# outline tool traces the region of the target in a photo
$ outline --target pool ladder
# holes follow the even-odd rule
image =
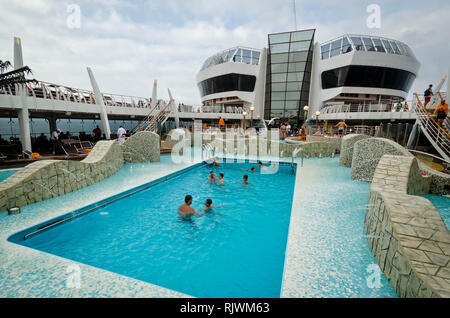
[[[299,147],[295,148],[292,154],[292,166],[294,163],[294,158],[297,157],[298,152],[301,152],[301,167],[303,167],[304,155],[304,151],[303,147]]]

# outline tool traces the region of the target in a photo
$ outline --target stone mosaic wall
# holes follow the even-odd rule
[[[340,153],[341,151],[341,147],[343,139],[344,138],[336,137],[331,137],[317,136],[311,135],[313,136],[306,136],[306,141],[309,142],[327,142],[332,143],[335,147],[335,151],[336,153]]]
[[[354,149],[354,145],[357,141],[365,139],[370,138],[370,136],[357,134],[351,134],[343,137],[342,140],[340,155],[340,164],[341,166],[350,167],[352,166],[352,161]]]
[[[408,150],[393,141],[382,138],[363,138],[363,140],[359,140],[354,143],[354,147],[351,168],[351,178],[357,180],[371,182],[376,166],[383,155],[387,154],[414,157]],[[446,189],[450,184],[450,175],[439,172],[418,161],[418,165],[421,172],[431,177],[430,188],[430,192],[436,194],[441,195],[448,194]],[[344,140],[343,152],[346,152],[345,148],[347,148]]]
[[[122,168],[124,161],[121,147],[117,143],[117,141],[99,141],[85,159],[81,161],[47,160],[37,161],[28,165],[7,179],[0,183],[0,211],[4,211],[10,208],[23,206],[68,193],[90,185],[100,181],[112,175]]]
[[[411,195],[407,193],[425,193],[429,185],[430,177],[421,177],[417,159],[406,156],[397,156],[383,155],[376,169],[370,191],[370,195],[365,218],[365,232],[367,236],[370,248],[380,267],[397,293],[401,297],[450,297],[450,234],[436,208],[425,198]]]
[[[268,151],[273,156],[279,156],[280,158],[291,157],[296,148],[303,148],[305,158],[321,157],[329,157],[336,152],[335,146],[333,143],[325,142],[304,142],[297,144],[290,144],[277,141],[261,140],[258,138],[248,138],[237,140],[235,139],[233,143],[227,147],[227,143],[225,139],[216,138],[212,144],[218,152],[225,151],[226,153],[249,154],[250,149],[256,149],[256,153],[259,155],[267,155]],[[301,157],[301,152],[297,152],[297,157]],[[208,141],[204,143],[209,143],[212,141]]]
[[[122,147],[124,160],[128,163],[153,162],[160,162],[160,136],[152,132],[142,131],[133,135],[126,140],[121,147]]]

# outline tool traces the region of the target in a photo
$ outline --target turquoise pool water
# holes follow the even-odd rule
[[[450,198],[448,197],[441,196],[430,194],[423,196],[426,198],[431,201],[431,202],[436,208],[440,213],[448,229],[450,229]]]
[[[123,199],[114,202],[102,208],[34,236],[20,243],[26,246],[151,283],[198,297],[280,297],[284,259],[295,178],[289,166],[280,166],[279,172],[274,175],[245,172],[241,168],[251,168],[251,164],[227,164],[220,167],[211,168],[207,166],[200,167]],[[226,204],[225,207],[211,211],[202,218],[184,221],[177,218],[177,207],[182,203],[186,194],[191,194],[194,198],[193,207],[197,207],[210,197],[215,205]],[[206,181],[211,169],[225,174],[225,186],[219,186]],[[242,178],[245,173],[249,174],[250,185],[242,185],[234,181]]]
[[[10,170],[0,170],[0,182],[8,178],[14,174],[18,171],[20,170],[18,169],[14,169]]]
[[[280,292],[294,185],[294,176],[290,174],[290,167],[283,167],[278,175],[249,174],[252,185],[246,188],[230,180],[243,178],[242,167],[249,168],[251,164],[240,164],[213,169],[217,172],[225,172],[226,187],[220,187],[204,182],[210,170],[206,167],[197,169],[88,214],[18,243],[53,254],[199,297],[280,297]],[[296,193],[300,193],[292,213],[297,213],[300,219],[295,225],[297,231],[294,238],[300,241],[295,267],[287,271],[295,272],[292,277],[299,283],[297,297],[396,297],[395,292],[381,273],[381,288],[369,288],[367,281],[370,277],[369,267],[377,264],[369,249],[363,226],[369,187],[368,183],[350,180],[350,169],[339,166],[339,157],[332,159],[305,159],[304,167],[298,166],[299,174],[295,188]],[[212,198],[215,204],[227,203],[226,207],[191,222],[181,222],[176,216],[176,209],[188,192],[194,196],[194,207],[200,205],[206,197]],[[89,188],[89,192],[108,190],[132,179],[142,179],[146,173],[152,173],[147,167],[159,165],[154,163],[148,165],[128,164],[114,176]],[[31,206],[49,205],[54,208],[68,200],[81,200],[88,188],[49,200],[55,204],[41,202]],[[162,157],[163,162],[171,158]]]

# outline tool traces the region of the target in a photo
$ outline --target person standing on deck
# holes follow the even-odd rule
[[[56,153],[57,148],[59,144],[59,135],[61,134],[61,130],[60,129],[56,129],[56,130],[52,132],[51,136],[52,146],[52,154],[55,155]]]
[[[124,126],[120,126],[117,132],[118,141],[119,145],[123,144],[125,141],[126,130],[122,127]]]
[[[440,104],[439,104],[434,112],[434,115],[436,115],[437,122],[439,126],[442,126],[443,121],[445,120],[448,114],[448,105],[445,100],[442,100]]]
[[[219,124],[218,122],[220,130],[224,130],[222,129],[225,128],[225,123],[223,118],[221,117],[219,117]]]
[[[343,129],[348,127],[346,123],[344,122],[346,121],[342,121],[340,122],[334,126],[337,127],[338,127],[338,135],[342,136],[344,131],[345,130]]]
[[[424,107],[426,107],[426,106],[430,101],[431,100],[431,96],[433,96],[434,95],[432,90],[432,86],[434,85],[430,84],[429,87],[424,93],[425,100]]]
[[[95,129],[93,131],[94,137],[94,141],[96,142],[100,140],[102,134],[102,130],[100,129],[98,125],[97,125]]]

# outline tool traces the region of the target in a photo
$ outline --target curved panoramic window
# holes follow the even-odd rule
[[[390,89],[401,90],[405,92],[408,92],[415,78],[414,74],[410,72],[398,69],[382,67],[366,66],[347,66],[323,72],[321,76],[322,78],[322,88],[325,89],[345,86],[356,87],[372,87]]]
[[[233,74],[228,74],[207,79],[203,81],[198,84],[200,91],[202,97],[207,95],[224,92],[233,91],[238,91],[253,92],[255,86],[256,80],[255,76],[239,74]]]

